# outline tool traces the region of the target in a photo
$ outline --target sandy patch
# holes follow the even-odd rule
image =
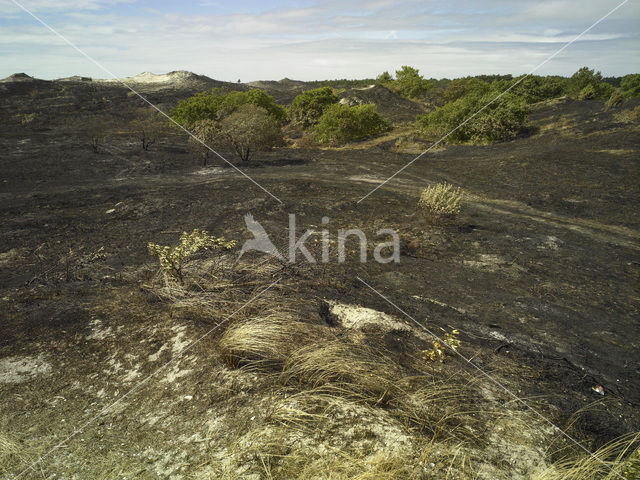
[[[346,304],[335,302],[329,302],[331,306],[330,312],[336,316],[344,328],[361,329],[366,327],[375,326],[385,331],[410,331],[411,329],[408,325],[400,321],[394,317],[383,312],[361,306]]]
[[[52,366],[44,360],[42,355],[36,356],[28,356],[18,357],[20,356],[7,357],[0,359],[0,383],[21,383],[29,380],[36,376],[49,374],[52,370]]]

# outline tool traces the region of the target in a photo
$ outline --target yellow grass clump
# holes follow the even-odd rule
[[[418,208],[430,215],[438,217],[454,216],[460,213],[461,209],[461,204],[464,192],[460,187],[455,188],[449,184],[444,182],[425,188],[422,192],[418,204]]]

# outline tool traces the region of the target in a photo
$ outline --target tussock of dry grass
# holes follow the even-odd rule
[[[283,376],[285,383],[291,383],[296,381],[300,384],[306,384],[314,388],[325,387],[332,389],[341,389],[348,392],[367,397],[369,401],[380,402],[386,401],[397,389],[396,383],[399,375],[399,371],[392,361],[381,354],[361,345],[350,344],[334,339],[323,343],[310,345],[294,351],[285,363]]]
[[[422,192],[418,204],[418,208],[428,215],[436,217],[447,217],[454,216],[460,213],[462,200],[464,193],[461,188],[455,188],[451,185],[444,182],[425,188]]]
[[[328,328],[321,326],[298,321],[292,313],[279,311],[272,313],[260,318],[251,318],[233,325],[227,329],[219,342],[219,346],[226,362],[232,366],[242,365],[265,368],[282,365],[293,351],[298,348],[301,344],[321,341],[329,335]]]
[[[622,478],[630,480],[636,480],[640,478],[640,433],[626,435],[611,442],[598,449],[592,456],[584,454],[577,458],[569,458],[556,462],[550,467],[534,477],[534,480],[590,480],[594,479],[605,480],[618,480]]]
[[[482,399],[474,389],[472,383],[463,383],[449,379],[448,381],[436,381],[432,379],[421,377],[415,377],[402,381],[416,386],[408,385],[402,388],[401,394],[392,400],[391,404],[394,408],[394,412],[408,425],[441,438],[455,438],[463,440],[479,441],[483,429],[480,414],[488,414],[488,406],[483,404]]]

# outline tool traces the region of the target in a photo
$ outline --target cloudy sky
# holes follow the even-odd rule
[[[325,1],[305,0],[272,2],[257,0],[159,0],[16,0],[117,76],[132,76],[144,71],[163,73],[174,70],[187,70],[228,81],[291,78],[302,80],[375,77],[384,70],[393,71],[404,65],[416,66],[427,77],[451,77],[484,73],[527,73],[623,0],[559,0],[543,1],[453,0],[396,2],[384,0]],[[18,71],[46,79],[77,75],[105,78],[109,76],[18,7],[13,0],[0,0],[0,79]],[[539,70],[540,74],[570,74],[585,64],[608,75],[620,75],[640,71],[640,0],[629,0],[623,6]]]

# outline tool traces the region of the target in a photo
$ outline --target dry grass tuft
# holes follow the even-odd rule
[[[454,438],[458,440],[480,442],[483,431],[482,419],[480,414],[489,414],[489,405],[481,405],[482,401],[471,383],[463,383],[451,380],[439,381],[422,377],[413,377],[406,380],[402,383],[418,384],[417,388],[410,385],[402,388],[402,394],[392,401],[392,405],[396,414],[409,426],[441,438]]]
[[[272,368],[284,364],[288,357],[302,344],[321,341],[329,335],[328,328],[321,326],[298,321],[294,315],[288,312],[277,311],[260,318],[251,318],[236,324],[227,329],[219,342],[220,349],[227,364],[234,367],[241,366],[260,368]]]
[[[285,364],[283,376],[285,384],[294,381],[316,388],[322,387],[328,391],[337,391],[342,390],[345,395],[355,394],[375,403],[386,402],[397,389],[396,382],[399,376],[398,370],[394,363],[382,354],[361,345],[350,344],[335,339],[323,343],[310,345],[299,349],[292,353]]]
[[[569,458],[558,461],[542,472],[534,477],[534,480],[590,480],[594,479],[607,480],[619,480],[623,478],[629,480],[636,480],[640,478],[640,432],[623,436],[605,445],[599,449],[591,456],[585,454],[578,458]]]
[[[451,217],[460,213],[462,200],[464,192],[461,188],[455,188],[451,185],[444,182],[425,188],[422,192],[417,207],[427,214],[438,218],[445,217]]]

